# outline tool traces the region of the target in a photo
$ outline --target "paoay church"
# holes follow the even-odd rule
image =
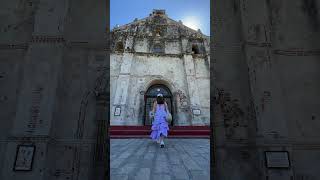
[[[167,18],[164,12],[156,11],[145,19],[112,30],[111,82],[109,83],[109,31],[106,13],[107,1],[50,0],[46,1],[3,1],[0,8],[2,14],[0,32],[0,115],[1,119],[0,134],[0,180],[10,180],[105,179],[108,172],[108,149],[105,141],[108,137],[109,108],[112,125],[149,124],[146,114],[149,110],[148,103],[159,88],[170,100],[173,113],[173,125],[208,123],[209,115],[205,116],[209,109],[208,64],[214,65],[211,87],[215,101],[213,124],[213,144],[211,144],[215,179],[230,179],[234,180],[259,179],[279,180],[298,179],[319,180],[320,137],[320,112],[319,57],[320,53],[319,28],[319,8],[314,1],[299,1],[285,4],[281,1],[266,1],[262,3],[254,1],[224,1],[216,0],[212,10],[212,34],[215,38],[211,42],[214,58],[209,59],[208,40],[203,35]],[[111,103],[109,107],[109,85],[111,84]],[[27,169],[33,169],[27,172],[20,172]]]
[[[163,94],[173,117],[172,126],[199,125],[209,125],[210,113],[210,74],[209,70],[210,62],[210,37],[205,35],[199,30],[194,30],[186,26],[180,21],[176,21],[168,17],[164,10],[154,10],[149,16],[140,20],[136,19],[132,22],[128,24],[115,27],[111,32],[110,77],[110,108],[111,116],[110,125],[149,125],[152,123],[149,117],[153,102],[159,93]]]

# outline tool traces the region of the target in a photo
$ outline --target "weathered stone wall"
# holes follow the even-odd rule
[[[144,96],[150,86],[156,82],[168,86],[173,96],[173,101],[174,111],[173,115],[175,125],[208,125],[210,116],[209,84],[210,80],[209,71],[210,60],[209,55],[210,50],[209,46],[210,38],[185,26],[180,22],[176,22],[165,15],[156,16],[154,11],[149,17],[118,27],[114,28],[111,33],[111,101],[111,125],[142,125],[145,113],[145,101]],[[115,109],[121,107],[121,116],[114,115]],[[193,113],[200,109],[200,115]]]
[[[214,71],[217,103],[215,107],[216,114],[215,118],[216,158],[216,175],[218,179],[270,179],[274,180],[287,179],[318,179],[319,175],[313,164],[319,156],[319,124],[317,120],[319,105],[319,87],[317,77],[319,77],[319,40],[320,34],[317,30],[319,22],[319,3],[315,1],[271,1],[266,2],[250,1],[231,1],[227,2],[215,1],[214,8],[214,50]],[[290,169],[266,169],[265,151],[288,151],[291,165]],[[247,107],[231,108],[231,111],[224,112],[225,105],[232,104],[234,92],[242,90],[240,98],[236,103],[245,104],[246,99],[251,100]],[[240,127],[233,123],[237,120],[239,116],[231,116],[238,109],[244,113],[248,128],[242,129],[245,136],[235,133],[241,131]],[[240,73],[237,80],[231,78],[236,71]],[[233,62],[237,62],[237,69],[230,69]],[[234,137],[248,137],[241,140],[234,141]],[[238,55],[231,57],[235,50],[238,46]],[[237,165],[247,167],[244,169],[233,168]],[[229,62],[228,66],[222,67],[225,61]],[[249,175],[248,170],[256,173]],[[224,109],[220,109],[222,101]],[[229,118],[221,118],[223,114]],[[225,164],[229,169],[220,164]],[[226,97],[229,102],[225,103]],[[224,89],[223,93],[219,90]]]
[[[142,123],[144,111],[144,94],[140,94],[140,91],[146,92],[148,88],[154,80],[161,80],[166,81],[173,95],[178,91],[186,92],[185,82],[184,75],[183,64],[180,58],[164,57],[148,56],[150,57],[144,56],[134,56],[134,62],[132,67],[131,74],[130,88],[129,94],[130,94],[128,101],[133,102],[137,101],[136,104],[131,104],[131,107],[135,107],[137,116],[134,117],[137,122],[137,120]],[[178,124],[180,119],[178,116],[175,123]],[[187,120],[181,118],[181,122],[186,122]],[[137,95],[139,98],[135,99],[134,97]],[[178,111],[180,109],[175,109]]]
[[[7,1],[1,0],[0,19],[1,24],[0,27],[1,32],[0,41],[2,43],[25,43],[31,39],[31,34],[34,30],[35,15],[34,15],[37,10],[39,6],[39,0],[29,1],[21,1],[17,0]]]
[[[0,87],[1,85],[0,92],[0,109],[1,107],[0,116],[1,123],[0,130],[0,153],[2,154],[0,157],[0,162],[5,162],[4,161],[6,157],[2,155],[6,153],[7,138],[12,128],[13,124],[13,120],[16,112],[17,98],[16,94],[18,94],[20,90],[21,81],[22,79],[21,74],[21,70],[25,64],[24,59],[25,50],[13,49],[9,50],[0,49]],[[0,163],[0,171],[5,164]]]
[[[2,124],[0,128],[0,179],[6,180],[25,179],[105,179],[106,163],[106,153],[103,147],[106,128],[106,122],[108,114],[107,103],[105,95],[106,91],[108,64],[105,34],[107,21],[105,12],[106,2],[100,1],[90,1],[85,7],[81,6],[87,1],[41,0],[33,1],[1,1],[0,14],[1,23],[0,50],[0,81],[1,85],[0,92],[0,117]],[[35,145],[35,152],[32,171],[28,172],[13,171],[14,164],[18,145]],[[86,15],[87,21],[80,16],[90,7],[94,8],[91,15]]]
[[[144,38],[143,39],[137,38],[135,41],[135,43],[134,48],[136,52],[140,52],[145,53],[149,52],[148,40]]]
[[[8,162],[6,158],[7,148],[8,143],[7,139],[13,127],[13,121],[16,113],[17,101],[17,93],[19,95],[22,78],[22,70],[25,63],[24,57],[26,53],[26,41],[31,40],[31,32],[33,31],[34,13],[37,3],[33,3],[31,7],[27,2],[12,1],[4,3],[2,0],[0,10],[0,33],[1,31],[0,40],[0,109],[1,107],[0,116],[1,123],[0,130],[0,154],[1,152],[0,161],[0,178],[2,178],[2,170],[8,165],[4,164],[7,162],[11,165],[13,161]]]
[[[200,123],[208,125],[210,124],[210,98],[207,97],[210,97],[210,78],[209,61],[211,61],[207,58],[202,58],[196,57],[194,58],[195,66],[195,76],[199,93],[199,103],[200,101],[199,108],[201,109],[200,122]]]
[[[190,115],[193,116],[191,110],[185,111],[186,106],[189,106],[190,101],[187,79],[183,59],[179,57],[159,56],[150,54],[146,55],[134,55],[133,58],[130,70],[130,74],[128,82],[128,93],[118,94],[124,98],[126,103],[121,112],[123,115],[119,117],[113,116],[113,112],[118,105],[115,101],[117,88],[117,84],[122,62],[123,64],[122,58],[120,54],[111,54],[111,103],[112,105],[110,110],[112,113],[111,124],[118,124],[142,125],[144,116],[144,95],[140,92],[146,92],[148,87],[155,81],[160,80],[168,86],[174,96],[172,100],[180,106],[175,107],[175,118],[175,125],[183,125],[192,124],[192,120],[190,119]],[[200,117],[202,124],[209,124],[209,109],[210,105],[209,98],[209,79],[210,81],[208,65],[205,59],[199,57],[193,59],[195,68],[195,72],[194,76],[200,104],[197,106],[201,109],[202,113]],[[180,96],[187,99],[187,104],[180,102]]]
[[[259,157],[256,150],[251,144],[252,140],[255,140],[255,119],[251,117],[254,110],[251,104],[252,103],[249,80],[248,69],[245,57],[245,52],[243,48],[242,25],[240,6],[239,1],[214,1],[213,8],[214,17],[213,20],[214,25],[213,34],[213,60],[212,64],[213,70],[213,77],[211,87],[215,92],[215,100],[214,109],[215,113],[213,126],[215,130],[214,138],[215,148],[215,178],[223,180],[230,179],[244,180],[249,179],[260,179],[260,169],[255,160]]]
[[[269,21],[271,21],[271,39],[273,55],[271,56],[275,67],[275,71],[279,79],[281,86],[281,92],[279,89],[279,94],[281,93],[286,115],[283,120],[287,125],[288,138],[285,138],[282,143],[290,142],[291,146],[287,147],[291,155],[294,164],[291,173],[296,179],[319,179],[319,172],[314,168],[315,158],[320,156],[320,124],[317,120],[319,116],[320,100],[319,94],[320,90],[319,82],[320,68],[319,56],[320,54],[320,44],[319,40],[320,36],[320,1],[308,0],[310,1],[296,1],[296,3],[290,3],[287,7],[287,1],[281,2],[271,2],[266,4],[269,11]]]
[[[75,41],[85,43],[89,43],[91,42],[95,44],[95,46],[102,44],[106,45],[107,43],[105,42],[107,26],[105,21],[108,21],[106,10],[107,5],[107,1],[102,1],[94,0],[96,1],[78,0],[70,0],[64,1],[68,6],[67,11],[67,15],[64,19],[60,19],[65,23],[64,33],[69,41]]]
[[[52,146],[51,155],[55,162],[51,164],[51,169],[47,176],[57,173],[60,178],[75,177],[78,179],[89,179],[93,171],[92,167],[94,163],[92,157],[95,153],[96,132],[97,124],[96,115],[97,111],[96,102],[95,87],[97,82],[97,78],[101,75],[106,66],[106,59],[105,52],[100,50],[94,50],[83,48],[71,47],[66,53],[63,59],[63,64],[62,73],[60,74],[59,85],[57,91],[56,98],[58,102],[55,107],[54,119],[55,120],[52,126],[52,136],[57,140]]]
[[[172,42],[166,42],[165,45],[165,53],[168,54],[179,54],[181,53],[181,49],[180,42],[174,41]]]
[[[30,40],[34,25],[34,13],[38,5],[37,0],[31,3],[20,1],[10,1],[5,3],[1,1],[0,14],[0,33],[1,31],[0,40],[0,109],[1,107],[0,116],[1,123],[0,130],[0,150],[2,155],[0,157],[0,178],[2,173],[2,168],[6,157],[2,154],[5,154],[7,150],[7,138],[11,131],[13,126],[13,120],[16,113],[17,101],[17,94],[19,94],[22,81],[22,71],[25,64],[25,56],[27,47],[26,42]]]

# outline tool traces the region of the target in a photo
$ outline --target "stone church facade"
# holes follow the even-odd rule
[[[191,122],[185,122],[184,117],[180,115],[185,105],[190,109],[199,101],[189,95],[188,81],[183,84],[179,80],[172,82],[172,76],[160,76],[164,68],[160,66],[161,73],[153,74],[156,70],[151,69],[148,77],[144,79],[137,74],[126,74],[130,68],[130,73],[136,73],[137,68],[145,66],[147,62],[144,53],[148,53],[154,43],[131,43],[142,52],[130,53],[130,39],[123,39],[124,54],[112,52],[110,57],[108,20],[107,15],[107,1],[97,0],[10,0],[1,2],[0,14],[0,180],[54,180],[71,179],[75,180],[106,179],[108,171],[108,150],[106,146],[108,117],[113,118],[115,106],[120,106],[123,113],[121,119],[134,112],[138,118],[127,124],[142,124],[143,95],[135,95],[136,101],[131,99],[133,94],[128,94],[126,99],[118,97],[109,97],[109,83],[113,86],[110,91],[118,93],[118,77],[134,76],[134,88],[125,82],[123,88],[131,88],[144,94],[153,84],[161,84],[171,91],[173,102],[179,102],[174,94],[185,94],[188,103],[176,104],[176,123],[204,123],[201,118]],[[213,150],[211,155],[214,175],[217,180],[319,180],[320,134],[320,94],[319,76],[320,78],[319,3],[315,0],[271,0],[263,1],[213,0],[212,5],[212,28],[210,70],[211,109],[215,112],[211,119]],[[176,64],[196,59],[186,51],[182,57],[173,56],[176,71],[187,73],[188,67]],[[161,41],[161,30],[159,50],[166,52],[169,42]],[[156,56],[149,55],[154,64],[169,57]],[[123,105],[124,100],[140,108],[132,111]],[[200,104],[195,107],[201,110],[201,115],[205,114],[204,105]],[[115,77],[108,78],[109,70],[117,71],[112,73]],[[124,60],[131,63],[130,67],[120,63]],[[118,61],[123,71],[115,67]],[[115,124],[129,119],[118,120],[114,119]],[[20,170],[28,170],[32,161],[32,168],[29,172]],[[170,54],[180,53],[170,50]],[[133,65],[140,62],[141,66]],[[125,50],[128,42],[129,49]]]
[[[112,29],[111,34],[110,79],[111,125],[150,125],[149,112],[151,109],[151,104],[158,93],[164,94],[166,101],[173,116],[173,120],[172,125],[209,125],[210,113],[210,75],[209,71],[210,53],[209,45],[210,41],[209,37],[204,35],[199,31],[192,30],[181,23],[173,20],[168,17],[164,10],[154,10],[149,16],[140,20],[135,19],[134,22]]]

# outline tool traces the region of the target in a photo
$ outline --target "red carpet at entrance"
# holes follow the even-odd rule
[[[170,125],[169,130],[170,128],[168,138],[210,138],[210,126],[171,126]],[[151,132],[151,126],[110,126],[109,129],[110,134],[110,138],[149,138],[149,136]]]

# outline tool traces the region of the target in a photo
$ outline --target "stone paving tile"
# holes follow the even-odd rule
[[[110,162],[110,167],[113,168],[118,168],[120,165],[121,164],[124,162],[125,162],[126,159],[125,158],[121,158],[113,159],[111,157]]]
[[[153,176],[153,180],[171,180],[172,179],[170,175],[166,174],[154,174]]]
[[[128,175],[112,175],[111,178],[112,176],[112,180],[128,180]]]
[[[138,164],[125,164],[124,166],[116,169],[114,173],[114,174],[127,175],[128,175],[133,172],[133,171],[137,165]]]
[[[150,168],[140,168],[138,172],[137,170],[137,173],[134,178],[136,180],[150,180],[151,171]]]
[[[197,179],[202,180],[209,180],[209,176],[210,177],[208,174],[203,171],[190,171],[191,173],[192,179],[197,180]]]
[[[165,148],[160,148],[158,144],[148,139],[110,139],[111,146],[110,162],[110,168],[111,180],[180,180],[209,180],[210,175],[209,170],[210,158],[209,139],[166,139],[166,143]]]
[[[190,179],[187,171],[183,166],[179,165],[175,165],[171,166],[172,168],[172,175],[177,179]]]

